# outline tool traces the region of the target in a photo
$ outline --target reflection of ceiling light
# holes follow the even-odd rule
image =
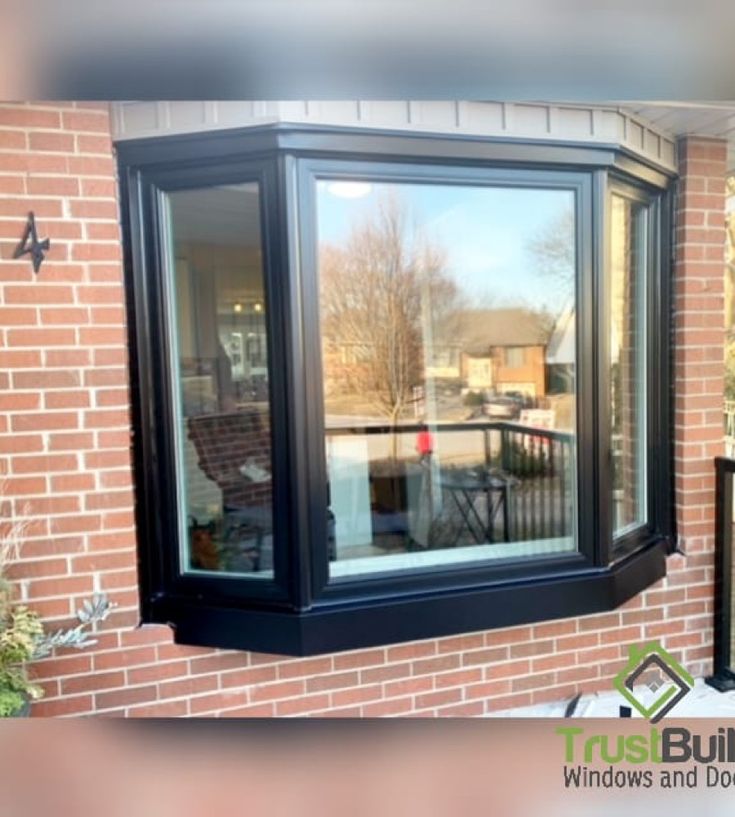
[[[243,307],[242,303],[238,302],[236,302],[233,307],[234,312],[236,313],[240,313],[243,311]]]
[[[344,181],[336,181],[328,184],[327,189],[330,194],[343,198],[354,199],[365,197],[372,192],[372,185],[364,182]]]
[[[259,313],[263,311],[263,307],[262,303],[258,302],[254,303],[253,308],[256,313]]]

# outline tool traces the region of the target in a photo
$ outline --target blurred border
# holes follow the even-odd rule
[[[298,721],[261,723],[64,721],[7,723],[0,732],[0,790],[3,815],[76,817],[102,811],[107,815],[155,814],[159,817],[208,817],[213,814],[247,813],[290,816],[423,814],[432,817],[498,814],[511,817],[540,813],[547,817],[625,814],[634,817],[659,813],[662,806],[671,817],[692,813],[694,806],[712,817],[732,814],[733,787],[706,786],[701,768],[697,788],[658,786],[659,766],[622,764],[615,769],[650,770],[655,783],[651,788],[627,787],[566,788],[564,784],[564,738],[555,732],[560,725],[583,727],[586,734],[628,735],[648,732],[649,724],[642,720],[505,720],[476,721],[348,721],[334,722]],[[716,734],[718,727],[735,726],[735,721],[666,720],[705,735]],[[586,767],[604,769],[609,766],[593,760]]]
[[[97,0],[40,0],[32,3],[0,0],[0,96],[5,99],[123,99],[374,98],[655,99],[726,99],[735,96],[735,50],[732,46],[735,5],[724,0],[647,0],[515,0],[511,3],[470,0],[303,0],[130,0],[100,4]]]

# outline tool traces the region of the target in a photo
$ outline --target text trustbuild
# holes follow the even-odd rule
[[[627,762],[633,764],[652,763],[735,763],[735,727],[718,728],[716,734],[704,735],[694,733],[683,727],[666,727],[660,730],[652,726],[648,734],[618,735],[614,736],[598,734],[587,736],[582,727],[565,726],[556,728],[556,733],[564,738],[566,763],[601,761],[608,764]]]

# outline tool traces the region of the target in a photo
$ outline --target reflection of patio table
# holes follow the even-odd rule
[[[441,486],[451,494],[461,515],[463,524],[459,525],[453,546],[457,545],[465,529],[469,532],[477,544],[490,543],[494,542],[494,528],[498,514],[502,513],[503,541],[510,542],[509,519],[509,502],[510,480],[507,476],[483,470],[458,470],[450,472],[443,472],[441,478]],[[486,520],[478,511],[476,503],[478,498],[484,495],[486,502]]]

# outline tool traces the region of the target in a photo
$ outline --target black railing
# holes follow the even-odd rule
[[[498,420],[483,422],[385,425],[355,425],[327,428],[326,437],[385,435],[394,439],[428,430],[434,436],[443,472],[462,467],[462,461],[471,466],[482,466],[502,476],[507,482],[507,512],[504,516],[504,530],[499,530],[496,540],[514,541],[571,536],[574,522],[574,435],[568,432],[527,426],[516,422]],[[444,434],[481,433],[484,439],[480,446],[460,445],[455,452]],[[415,453],[409,444],[408,451],[399,455],[399,460]]]
[[[573,518],[573,434],[544,429],[538,429],[512,423],[499,423],[501,439],[501,467],[504,472],[516,478],[517,482],[512,492],[512,501],[510,505],[511,540],[547,538],[570,535]]]
[[[733,476],[735,472],[735,459],[720,457],[715,459],[716,477],[715,562],[714,659],[714,674],[706,679],[707,683],[720,691],[730,691],[735,689],[735,670],[733,666],[733,574]]]

